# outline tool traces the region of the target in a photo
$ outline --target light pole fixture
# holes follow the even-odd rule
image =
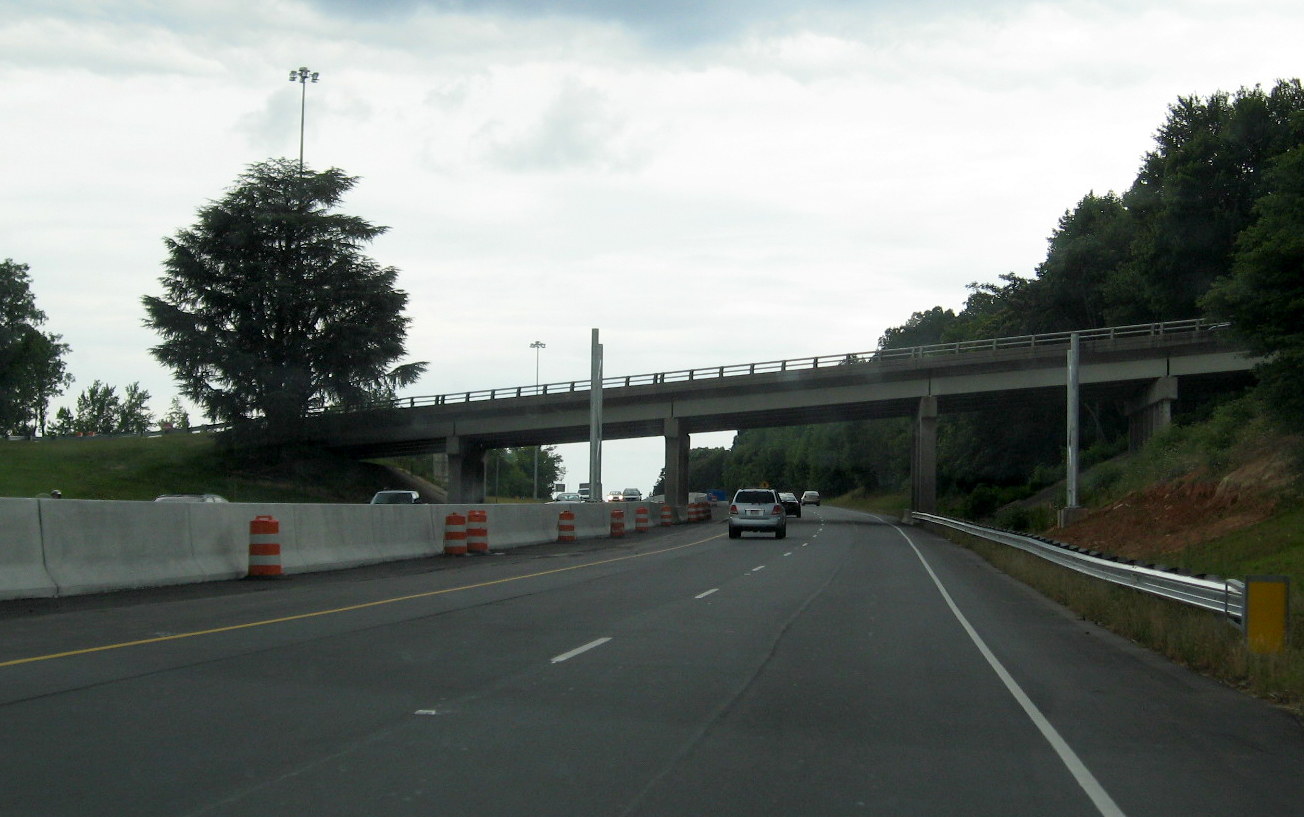
[[[538,392],[539,382],[539,357],[541,349],[546,348],[546,344],[542,341],[536,340],[530,344],[530,348],[533,348],[536,352],[536,376],[535,380],[536,396]],[[539,446],[536,444],[534,455],[533,494],[532,498],[538,500],[538,472]]]
[[[310,72],[307,67],[301,67],[296,70],[292,68],[289,73],[289,81],[293,82],[298,81],[301,85],[301,118],[299,164],[300,173],[303,174],[304,162],[304,124],[306,109],[306,85],[310,81],[315,84],[318,80],[319,72]]]

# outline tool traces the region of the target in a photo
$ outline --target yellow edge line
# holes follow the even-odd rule
[[[721,536],[717,535],[693,542],[638,554],[634,554],[523,575],[363,603],[349,606],[191,632],[175,634],[37,656],[9,660],[0,662],[0,668],[112,650],[234,631],[354,611],[406,601],[485,587],[560,573],[664,553],[698,545]]]

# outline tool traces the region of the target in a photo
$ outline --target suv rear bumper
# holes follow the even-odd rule
[[[728,523],[731,530],[774,531],[786,527],[786,517],[770,515],[762,517],[731,516]]]

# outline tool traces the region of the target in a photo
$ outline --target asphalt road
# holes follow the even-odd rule
[[[428,560],[264,583],[240,582],[88,598],[0,604],[0,815],[621,815],[1113,815],[1282,817],[1304,809],[1304,731],[1293,717],[1171,664],[1069,615],[966,551],[924,532],[834,508],[808,508],[783,541],[751,534],[730,542],[719,522],[628,535],[623,541],[523,549],[499,556]]]

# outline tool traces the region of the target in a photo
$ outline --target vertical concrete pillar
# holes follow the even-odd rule
[[[936,448],[938,411],[936,396],[921,397],[914,424],[911,476],[911,510],[926,513],[934,513],[936,509],[936,473],[937,457]]]
[[[681,430],[679,421],[673,418],[665,419],[664,429],[665,449],[665,501],[667,505],[684,506],[688,504],[688,484],[690,436]]]
[[[1174,376],[1165,376],[1155,380],[1137,397],[1127,402],[1125,410],[1129,420],[1129,450],[1134,452],[1140,449],[1153,435],[1169,426],[1172,419],[1172,404],[1178,399],[1178,379]]]
[[[472,504],[483,503],[485,499],[485,447],[481,444],[455,436],[449,436],[447,444],[448,478],[448,502],[455,504]]]

